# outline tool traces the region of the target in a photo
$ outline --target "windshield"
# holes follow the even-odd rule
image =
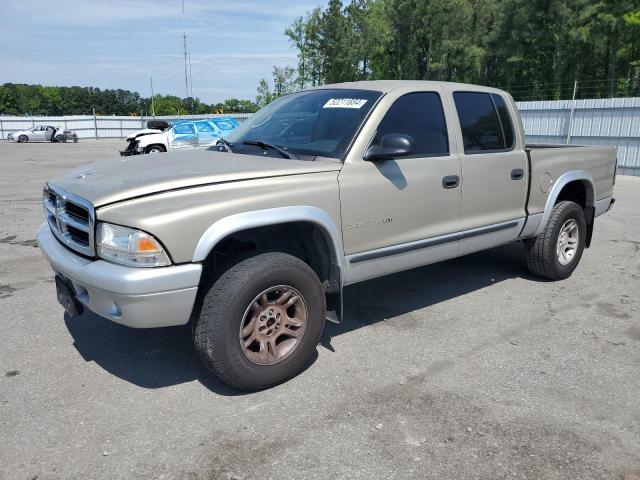
[[[362,123],[373,106],[382,94],[376,91],[348,89],[319,89],[292,94],[276,100],[256,113],[243,123],[232,133],[224,138],[233,145],[233,152],[256,154],[256,150],[264,149],[264,145],[256,145],[256,141],[263,144],[267,143],[281,147],[297,155],[317,156],[343,159],[347,149]],[[270,149],[264,151],[269,155],[280,156],[276,150]],[[250,146],[243,142],[251,142]]]

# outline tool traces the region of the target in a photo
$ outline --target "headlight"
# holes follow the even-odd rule
[[[128,266],[145,267],[170,266],[171,261],[161,245],[153,236],[138,230],[116,225],[100,222],[97,226],[96,239],[97,255],[103,259]]]
[[[138,140],[136,140],[134,144],[134,148],[132,149],[138,153],[144,153],[145,149],[145,147],[141,147],[140,145],[140,141]]]

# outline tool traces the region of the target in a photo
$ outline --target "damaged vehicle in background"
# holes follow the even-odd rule
[[[173,150],[185,149],[206,148],[216,144],[219,139],[231,133],[238,127],[239,123],[234,117],[217,117],[203,120],[180,120],[170,123],[159,120],[152,120],[147,123],[147,128],[136,132],[125,139],[128,143],[127,148],[120,152],[120,156],[126,156],[153,153],[161,153]]]
[[[8,134],[7,140],[20,143],[35,142],[57,142],[64,143],[68,141],[78,142],[78,137],[76,132],[62,129],[59,127],[48,125],[36,125],[29,129],[25,130],[15,131]]]

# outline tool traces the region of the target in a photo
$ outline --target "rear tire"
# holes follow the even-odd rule
[[[240,261],[229,268],[216,280],[203,297],[199,311],[194,312],[192,328],[194,345],[203,363],[224,382],[235,388],[245,390],[258,390],[276,385],[296,375],[305,367],[319,342],[324,326],[326,308],[324,292],[318,277],[308,265],[297,258],[283,253],[264,253]]]
[[[21,143],[27,143],[29,140],[28,136],[24,135],[20,135],[18,138],[18,142]]]
[[[569,201],[563,201],[554,206],[551,215],[543,232],[537,237],[526,241],[527,255],[527,268],[535,275],[551,280],[561,280],[569,278],[579,263],[585,247],[586,235],[586,223],[584,211],[580,205]]]

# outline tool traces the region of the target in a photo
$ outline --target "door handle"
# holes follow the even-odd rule
[[[452,189],[458,187],[460,183],[460,177],[456,175],[449,175],[451,176],[447,176],[443,177],[442,182],[442,186],[446,189]]]
[[[511,172],[511,179],[514,180],[519,180],[523,178],[524,176],[524,170],[522,169],[513,169]]]

